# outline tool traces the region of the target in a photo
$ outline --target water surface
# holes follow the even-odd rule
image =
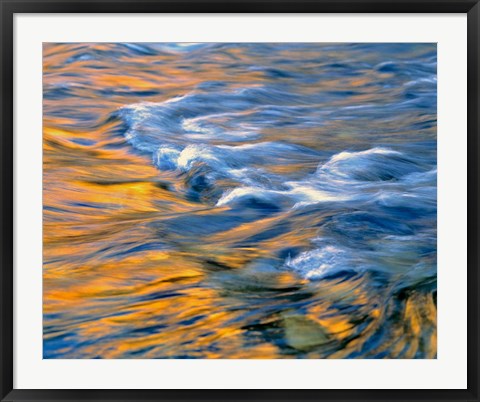
[[[44,45],[44,268],[44,358],[436,358],[436,174],[436,46],[432,44],[216,44],[77,43]]]

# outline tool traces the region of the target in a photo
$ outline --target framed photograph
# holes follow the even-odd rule
[[[1,198],[2,202],[1,277],[1,401],[248,401],[252,400],[393,401],[478,401],[479,323],[478,231],[479,85],[479,5],[477,0],[415,1],[214,1],[1,1]]]

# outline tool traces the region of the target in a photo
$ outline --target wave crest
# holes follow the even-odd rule
[[[376,147],[368,150],[357,152],[350,152],[344,151],[333,156],[329,161],[322,165],[317,170],[317,174],[321,175],[325,175],[345,180],[364,181],[380,181],[397,180],[406,175],[412,173],[419,171],[419,166],[417,163],[400,152],[385,148]]]

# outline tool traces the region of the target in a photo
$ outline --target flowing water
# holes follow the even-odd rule
[[[436,358],[436,300],[436,48],[435,44],[267,44],[76,43],[44,45],[44,194],[44,358]]]

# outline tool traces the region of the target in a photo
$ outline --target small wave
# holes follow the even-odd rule
[[[290,207],[296,208],[307,205],[316,204],[322,202],[344,201],[348,197],[326,192],[307,185],[303,185],[299,183],[286,183],[288,190],[270,190],[259,187],[240,187],[226,191],[218,201],[216,206],[223,206],[237,203],[244,199],[250,198],[266,201],[272,201],[274,200],[278,202],[282,201],[290,203]]]
[[[389,149],[376,147],[365,151],[355,152],[342,152],[335,155],[327,162],[317,168],[317,174],[350,181],[380,181],[397,180],[406,175],[411,173],[418,172],[420,167],[416,162],[399,152]]]
[[[184,146],[173,144],[160,146],[154,154],[153,159],[154,164],[161,170],[173,170],[178,169],[183,172],[187,172],[199,164],[206,165],[215,170],[219,177],[229,177],[248,180],[251,174],[257,175],[262,171],[258,168],[252,168],[251,165],[268,165],[283,158],[299,157],[304,151],[293,145],[269,142],[233,146],[223,145],[191,144]],[[264,171],[263,175],[272,178],[273,176]]]
[[[436,86],[437,84],[437,78],[436,76],[433,76],[429,77],[423,77],[415,80],[409,81],[404,84],[404,86],[409,87],[413,86],[417,86],[432,84]]]

